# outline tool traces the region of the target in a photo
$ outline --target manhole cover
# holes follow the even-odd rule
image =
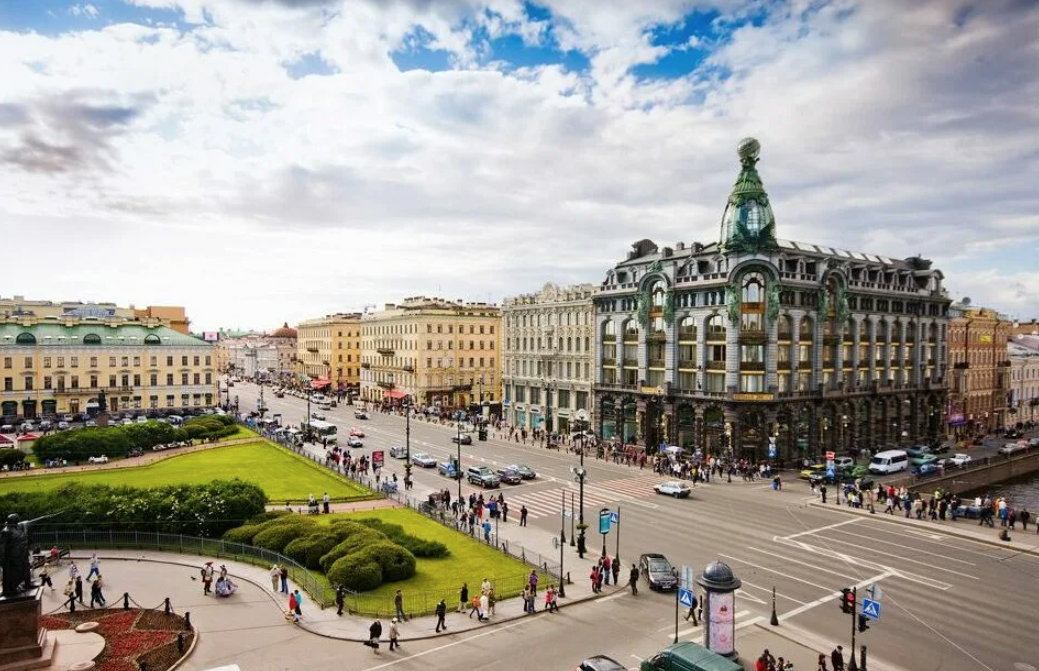
[[[1016,671],[1037,671],[1037,668],[1033,665],[1026,663],[1022,662],[1018,662],[1013,665]]]

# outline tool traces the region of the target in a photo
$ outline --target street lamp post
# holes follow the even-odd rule
[[[587,412],[583,409],[576,412],[576,418],[581,435],[580,466],[577,472],[579,483],[579,513],[577,549],[579,558],[583,559],[586,551],[586,526],[584,520],[584,487],[586,476],[586,471],[584,467],[584,455],[587,438],[584,427],[587,420]]]
[[[565,586],[564,556],[565,534],[565,516],[562,514],[565,509],[566,497],[566,491],[561,491],[562,502],[561,509],[561,530],[559,546],[560,552],[560,585],[558,593],[560,597],[566,597]],[[572,510],[571,512],[571,520],[572,518]]]
[[[458,493],[458,500],[461,501],[462,497],[462,486],[461,488],[462,481],[461,458],[461,422],[457,421],[457,439],[456,443],[457,447],[456,474]]]
[[[410,459],[410,425],[411,403],[410,394],[404,397],[404,408],[406,416],[406,432],[405,437],[406,459],[404,467],[405,471],[405,490],[410,488],[412,465]]]

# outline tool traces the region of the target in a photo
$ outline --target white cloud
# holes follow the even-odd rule
[[[734,143],[746,134],[758,136],[764,147],[761,169],[783,237],[901,257],[921,253],[960,272],[948,282],[958,292],[1025,316],[1039,313],[1039,293],[1029,269],[988,263],[992,253],[1039,244],[1039,139],[1038,12],[1011,0],[983,3],[958,26],[956,8],[941,0],[905,5],[895,0],[781,5],[764,21],[700,45],[710,56],[697,72],[675,79],[644,81],[631,76],[632,65],[656,62],[669,48],[651,43],[650,27],[714,5],[731,16],[749,11],[745,2],[597,2],[550,0],[553,36],[591,59],[588,73],[568,72],[558,66],[478,67],[490,47],[474,31],[519,35],[527,45],[544,44],[550,27],[525,15],[519,0],[392,0],[133,0],[140,6],[180,8],[188,27],[119,24],[50,37],[34,33],[0,33],[0,65],[6,75],[0,101],[0,217],[10,224],[4,245],[35,250],[50,240],[47,264],[31,253],[8,259],[10,292],[41,297],[185,304],[199,327],[269,325],[421,293],[484,299],[535,289],[546,281],[598,281],[636,238],[649,237],[660,243],[712,239],[736,170]],[[422,27],[430,48],[445,49],[462,71],[400,73],[390,56]],[[308,54],[321,56],[336,74],[292,79],[284,67]]]
[[[83,16],[91,18],[97,18],[99,15],[99,10],[92,4],[87,3],[85,4],[77,4],[70,6],[68,10],[71,15],[78,17]]]

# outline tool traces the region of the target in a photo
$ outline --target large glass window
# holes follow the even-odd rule
[[[720,341],[724,342],[726,338],[726,328],[723,315],[714,315],[708,319],[706,327],[706,336],[708,341]]]
[[[665,301],[665,292],[663,282],[656,282],[651,289],[651,295],[652,307],[655,309],[662,309]]]
[[[748,331],[764,331],[764,323],[763,314],[759,313],[753,313],[744,312],[740,316],[741,331],[747,332]]]
[[[679,326],[679,332],[678,336],[680,342],[685,341],[695,341],[697,332],[695,320],[691,317],[685,317],[681,322]]]
[[[613,321],[609,321],[604,324],[602,338],[603,342],[612,342],[616,341],[616,326]]]
[[[633,319],[630,319],[625,322],[624,329],[624,342],[638,341],[639,331],[637,322]]]
[[[707,373],[705,376],[705,391],[715,393],[720,393],[725,392],[725,375],[718,373]]]
[[[756,374],[740,374],[740,390],[744,392],[764,392],[764,375]]]
[[[665,343],[661,342],[650,342],[647,347],[649,360],[648,365],[649,368],[664,368],[665,362]]]

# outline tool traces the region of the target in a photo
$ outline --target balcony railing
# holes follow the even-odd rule
[[[696,368],[696,360],[680,359],[678,362],[678,369],[687,369],[692,370]]]
[[[371,367],[371,363],[367,362],[363,362],[362,364],[361,362],[361,368],[366,369],[370,369]]]
[[[830,369],[834,368],[834,363],[835,363],[833,359],[824,359],[822,363],[822,367],[825,369]]]
[[[777,370],[786,370],[788,371],[792,369],[791,361],[777,361]]]
[[[793,336],[792,331],[784,331],[782,330],[778,332],[778,340],[782,342],[783,340],[788,342],[793,340]]]
[[[764,362],[741,362],[740,367],[741,371],[765,371],[765,366]]]
[[[726,367],[725,365],[725,361],[708,361],[706,364],[706,368],[709,370],[719,370],[724,371]]]
[[[602,361],[602,365],[608,367],[616,367],[617,362],[615,358],[604,358]]]
[[[379,387],[386,389],[394,389],[395,385],[394,383],[390,382],[382,381],[376,382]]]
[[[650,368],[661,368],[661,369],[665,367],[665,359],[649,359],[648,366]]]
[[[638,365],[637,359],[633,359],[625,358],[623,361],[623,367],[637,367]]]
[[[312,353],[316,353],[319,352],[319,348],[316,346],[307,346],[305,350]]]
[[[381,347],[376,350],[380,355],[385,356],[392,356],[395,354],[395,350],[393,348]]]
[[[823,345],[827,346],[831,346],[840,343],[840,337],[835,335],[823,335],[822,340]]]
[[[414,367],[409,365],[405,366],[401,369],[405,372],[410,373],[414,373],[415,371]]]

